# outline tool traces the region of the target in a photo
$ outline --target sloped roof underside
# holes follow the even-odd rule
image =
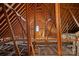
[[[75,22],[73,18],[68,9],[70,9],[75,17],[78,23],[79,23],[79,4],[61,4],[61,27],[62,33],[67,33],[65,32],[74,33],[78,31],[79,31],[79,28]],[[55,24],[53,28],[57,27],[56,26],[55,17],[55,4],[33,4],[28,4],[28,18],[29,18],[30,22],[32,22],[33,25],[32,19],[34,15],[34,10],[36,9],[36,15],[38,12],[40,16],[41,15],[48,17],[46,19],[47,22],[49,18],[51,18],[51,22],[48,22],[51,24],[47,26],[50,26],[52,23]],[[10,35],[9,32],[8,26],[6,22],[6,18],[5,18],[2,6],[1,5],[3,4],[0,4],[0,37],[4,37],[4,35]],[[26,6],[27,4],[23,4],[19,3],[20,4],[13,3],[11,4],[7,4],[9,5],[18,13],[24,18],[26,19]],[[6,10],[9,17],[9,19],[11,23],[13,28],[15,28],[15,27],[18,22],[17,18],[12,10],[10,9],[6,6]],[[41,22],[42,22],[39,18],[39,23],[41,27]],[[35,5],[36,5],[36,8],[34,8]],[[6,34],[7,33],[9,34]]]

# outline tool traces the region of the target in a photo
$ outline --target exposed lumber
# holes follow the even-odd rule
[[[8,29],[9,31],[8,25],[2,33],[4,33],[0,36],[3,37],[5,34],[6,36],[9,32]],[[13,27],[17,25],[15,24],[19,24],[18,23],[17,21],[12,24]],[[15,19],[15,18],[14,17],[14,19]],[[6,30],[6,31],[5,32],[5,30]]]
[[[14,9],[15,10],[22,4],[18,4]],[[13,12],[12,12],[8,14],[10,15],[8,16],[12,15]],[[19,8],[17,12],[20,10]],[[11,6],[12,7],[14,4]],[[8,10],[10,10],[9,8]],[[8,12],[8,11],[7,10],[7,12]],[[3,15],[4,15],[4,14],[3,13]],[[2,17],[3,17],[3,16],[2,15]]]
[[[0,49],[0,55],[15,55],[16,51],[14,49],[15,45],[14,47],[13,41],[11,36],[10,26],[10,24],[14,33],[12,35],[17,34],[16,36],[12,36],[17,40],[14,40],[17,45],[21,50],[19,51],[20,55],[48,55],[72,55],[73,51],[72,53],[72,47],[70,45],[72,45],[74,41],[76,41],[78,40],[74,37],[70,37],[71,35],[67,36],[69,38],[63,38],[66,37],[66,36],[63,36],[63,34],[72,34],[77,30],[79,29],[77,28],[79,28],[74,20],[74,19],[71,14],[72,13],[74,17],[75,17],[77,22],[79,23],[79,19],[78,21],[79,16],[78,16],[79,14],[78,7],[79,4],[75,5],[76,4],[61,4],[61,7],[60,4],[23,4],[19,3],[21,4],[7,4],[12,7],[10,8],[14,8],[14,9],[7,8],[7,6],[4,7],[6,7],[6,11],[7,16],[4,15],[4,11],[1,12],[0,17],[1,15],[0,19],[1,23],[0,21],[0,46],[1,44]],[[40,31],[38,32],[34,31],[36,30],[36,23],[39,27]],[[10,23],[9,27],[6,21],[7,17]],[[17,29],[17,27],[19,24],[20,26],[18,28],[22,31],[19,31],[19,29]],[[26,20],[24,22],[21,17],[22,17]],[[70,8],[71,12],[70,14],[69,10]],[[70,50],[71,54],[67,52],[69,52]],[[70,7],[74,6],[73,7],[73,8]],[[8,11],[7,11],[8,9],[10,10]],[[72,36],[76,36],[74,35],[72,35]],[[78,8],[78,9],[74,9],[77,8]],[[72,32],[73,32],[73,33],[69,33]],[[61,32],[62,34],[62,35],[61,36]],[[22,24],[21,22],[22,20]],[[17,25],[16,27],[16,23]],[[47,25],[47,29],[46,27]],[[23,36],[24,34],[24,38]],[[6,45],[7,43],[7,47]],[[40,52],[39,50],[40,48]],[[65,7],[66,6],[68,7]],[[64,7],[66,8],[63,8]],[[19,14],[21,15],[18,15]],[[5,16],[2,16],[3,15]],[[62,29],[62,32],[61,31]],[[17,30],[17,33],[16,32]],[[61,38],[62,37],[62,40]],[[72,38],[74,39],[71,39]],[[3,40],[4,39],[6,40]],[[11,44],[13,45],[10,45]],[[66,46],[67,45],[69,46]],[[10,47],[11,46],[13,47]],[[43,51],[45,52],[42,52]],[[66,54],[63,54],[64,53]]]
[[[26,40],[28,44],[28,55],[30,55],[30,49],[31,51],[30,46],[30,39],[28,29],[29,31],[28,26],[28,21],[27,14],[28,10],[27,12],[28,8],[28,7],[27,3],[25,7],[26,9],[26,27],[27,35],[25,36],[29,39]]]
[[[57,33],[57,37],[58,49],[58,55],[62,55],[62,47],[61,34],[61,23],[60,10],[60,4],[55,3],[57,4],[55,4],[55,8],[56,12],[55,10],[56,16],[56,21]]]
[[[70,25],[69,29],[74,29],[72,28],[76,25],[74,21],[74,20],[72,20],[72,18],[73,19],[71,15],[71,19],[72,21],[73,22],[70,22],[71,27]],[[77,10],[73,12],[77,14],[75,15],[78,15],[78,11]],[[71,14],[70,13],[69,11],[70,16]],[[77,18],[78,18],[78,17],[77,16]]]
[[[36,41],[36,32],[35,34],[36,30],[36,8],[37,4],[35,4],[34,7],[34,25],[33,32],[34,36],[33,34],[34,42],[35,44]],[[34,44],[33,44],[34,46],[34,50],[36,45]],[[35,50],[35,52],[36,52],[36,51]]]
[[[43,16],[42,14],[43,18],[43,24],[44,22],[43,27],[44,25],[43,29],[44,33],[44,38],[47,38],[43,40],[45,40],[45,42],[46,46],[48,46],[49,48],[48,41],[48,33],[46,33],[46,28],[47,30],[46,24],[47,26],[46,21],[46,16],[45,15]],[[43,10],[42,12],[45,13],[47,12]],[[48,52],[48,49],[46,47],[47,52]],[[50,13],[50,10],[49,11]],[[49,29],[49,31],[50,31],[50,30]]]
[[[79,27],[79,24],[77,20],[70,9],[69,10],[69,11],[73,18],[78,27]]]
[[[79,10],[79,8],[77,7],[70,6],[68,7],[63,6],[60,8],[67,9]]]
[[[35,53],[31,39],[30,30],[30,22],[29,22],[27,13],[28,11],[28,4],[26,4],[26,26],[27,30],[26,28],[27,32],[27,35],[26,35],[28,39],[27,38],[28,44],[28,54],[31,55],[31,49],[32,51],[32,55],[35,55]]]
[[[8,26],[6,26],[1,32],[0,34],[3,33],[8,28]],[[12,25],[13,21],[11,22]],[[16,19],[15,17],[14,19]],[[15,23],[15,22],[14,23]],[[6,24],[7,25],[7,24]]]
[[[1,20],[4,15],[3,13],[0,18]],[[16,4],[14,3],[10,6],[12,7]],[[9,12],[10,9],[7,9],[6,12]]]
[[[25,5],[24,3],[17,11],[20,15],[20,11],[23,11],[25,8],[24,9]]]
[[[15,11],[11,6],[6,3],[7,4],[3,4],[6,6],[11,9]],[[21,17],[23,21],[27,21],[17,12],[16,12],[18,16],[20,16]]]
[[[67,10],[64,10],[65,11],[61,10],[61,11],[63,11],[63,13],[61,12],[61,15],[62,15],[61,20],[62,22],[61,22],[61,25],[62,26],[61,28],[63,33],[63,27],[65,22],[65,19],[68,13]],[[63,14],[63,15],[62,14]],[[64,19],[63,19],[64,18]]]
[[[2,28],[0,28],[1,31],[7,24],[6,22]],[[13,15],[10,20],[11,22],[12,19],[15,15]],[[6,20],[5,18],[4,20]]]
[[[13,14],[13,15],[10,19],[11,22],[11,19],[16,15]],[[12,12],[8,15],[10,16],[13,12]],[[19,12],[20,8],[19,10],[16,12]],[[16,11],[17,6],[15,9]],[[23,8],[22,12],[24,10]],[[7,25],[7,23],[4,24]],[[2,29],[1,27],[0,31]],[[21,11],[20,13],[22,13]],[[19,6],[19,5],[18,4],[18,6]],[[24,6],[24,5],[23,4],[23,6]],[[5,20],[5,19],[4,18],[4,20]]]
[[[11,20],[12,19],[14,15],[11,17],[10,22]],[[15,18],[16,19],[16,17],[12,20],[11,24]],[[6,30],[8,27],[5,28],[5,29]],[[3,28],[3,30],[4,30],[4,29]],[[3,31],[2,30],[2,32],[3,32]],[[4,34],[5,34],[5,33],[4,32]],[[15,21],[16,21],[16,20],[15,20]]]
[[[75,24],[74,19],[73,21],[70,14],[69,16],[71,17],[67,18],[68,20],[69,21],[64,23],[66,24],[65,25],[68,23],[69,25],[69,27],[68,27],[70,31],[72,28],[72,31],[75,26]],[[64,26],[65,27],[63,31],[64,33],[66,30],[65,31],[66,27]],[[78,13],[76,15],[79,13],[74,11],[74,13]],[[65,15],[65,17],[66,17],[66,16]],[[71,22],[71,20],[72,20],[72,21]]]
[[[74,27],[76,26],[75,21],[73,25],[74,26],[68,27],[73,30],[74,29],[76,29]],[[75,12],[78,17],[78,15],[79,11],[77,11]],[[78,18],[79,17],[75,18],[78,19]]]
[[[14,33],[12,28],[11,24],[7,15],[6,9],[4,4],[3,3],[4,12],[5,18],[6,16],[6,21],[9,27],[10,32],[12,37],[15,48],[17,56],[18,55],[20,55],[20,52],[18,47],[15,41]]]
[[[17,15],[17,13],[13,10],[16,15],[17,19],[18,20],[20,25],[22,29],[25,34],[26,35],[27,35],[25,30],[20,20],[21,18],[21,17]]]
[[[68,18],[71,16],[69,16],[65,19],[66,21],[64,23],[62,28],[64,29],[61,31],[65,32],[66,30],[66,24],[69,23],[70,19]]]
[[[71,17],[67,14],[69,14],[69,12],[66,12],[66,15],[64,17],[64,21],[62,21],[63,26],[62,27],[62,32],[64,32],[66,27],[65,27],[69,20],[70,21],[69,17],[70,18]]]

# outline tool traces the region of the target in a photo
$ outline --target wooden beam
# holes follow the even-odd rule
[[[28,8],[28,4],[26,4],[26,29],[27,33],[26,37],[27,35],[28,47],[28,53],[29,55],[35,55],[35,53],[32,42],[30,32],[30,22],[29,21],[27,12],[29,11]],[[32,50],[32,54],[31,54],[31,50]]]
[[[20,10],[25,4],[16,12],[18,12],[21,14],[24,9],[20,12],[19,12]],[[1,24],[0,22],[0,25],[4,23],[5,21],[5,18]],[[16,15],[14,13],[13,16],[12,15],[11,19]],[[11,13],[13,13],[12,11],[9,15],[9,16],[13,14]],[[16,10],[17,7],[13,8]],[[19,5],[18,4],[18,6],[19,6]],[[4,15],[4,14],[3,13],[3,15]],[[6,24],[7,23],[5,23],[5,24]]]
[[[62,34],[64,32],[66,27],[65,28],[66,24],[70,21],[69,17],[70,19],[69,12],[66,11],[66,14],[63,16],[62,21],[63,19],[62,24]]]
[[[79,10],[79,8],[78,7],[68,6],[66,7],[62,5],[61,8],[66,9],[68,9]]]
[[[7,24],[8,23],[6,23],[3,25],[4,26],[0,28],[1,31]],[[12,18],[14,18],[14,14],[10,20],[11,21],[12,20],[13,22]],[[5,18],[4,20],[6,20]]]
[[[16,15],[14,13],[13,15],[10,19],[10,22],[12,20],[13,22],[12,18]],[[7,16],[10,17],[10,15],[14,12],[12,12]],[[14,7],[15,11],[19,5],[15,8]],[[17,12],[21,11],[20,10],[19,8]],[[21,14],[24,9],[19,13]],[[22,8],[25,4],[21,7]],[[7,25],[7,23],[4,24]],[[7,11],[6,10],[6,12],[7,12]],[[4,20],[5,20],[5,19],[4,18]],[[4,22],[4,21],[3,20],[3,22]],[[1,24],[0,23],[0,25],[1,25]],[[0,28],[0,30],[1,30],[1,29]]]
[[[21,20],[21,17],[17,15],[16,11],[14,10],[13,10],[17,18],[17,20],[18,20],[21,27],[25,35],[27,35],[25,30],[20,20]]]
[[[9,30],[8,26],[6,26],[5,29],[3,29],[1,37],[8,34],[9,33],[8,29]],[[14,18],[15,20],[14,21],[16,22],[12,23],[11,23],[13,27],[18,23],[16,19],[16,18]]]
[[[35,34],[36,30],[36,5],[38,4],[34,4],[34,12],[33,10],[34,16],[34,23],[33,34],[34,43],[36,42],[36,32]],[[36,44],[33,44],[34,46],[34,50],[36,46]],[[32,20],[31,22],[33,22]],[[35,52],[36,52],[36,51],[35,50]]]
[[[59,56],[62,55],[62,47],[61,34],[61,23],[60,10],[60,4],[56,3],[55,6],[55,8],[56,12],[55,10],[56,16],[56,21],[57,33],[57,37],[58,49],[58,54]]]
[[[4,27],[0,34],[2,34],[8,27],[6,22],[6,27]],[[12,24],[17,20],[12,20],[11,24],[13,25],[11,26],[15,26]],[[16,19],[16,18],[17,17],[13,18]]]
[[[31,51],[30,46],[30,39],[28,29],[29,31],[28,26],[29,28],[28,23],[27,13],[28,11],[27,12],[28,9],[28,4],[26,4],[25,8],[26,6],[26,26],[27,36],[26,34],[27,40],[26,40],[28,44],[28,55],[30,55],[30,49]]]
[[[14,10],[11,6],[6,3],[5,5],[4,3],[4,5],[13,10],[17,13],[17,15],[21,17],[23,21],[26,21],[19,13]]]
[[[79,24],[76,18],[70,9],[69,10],[69,11],[73,18],[78,27],[79,27]]]
[[[10,20],[11,22],[11,20],[15,15],[14,13]],[[9,17],[13,12],[12,12],[7,16]],[[19,11],[18,9],[17,13]],[[16,18],[15,16],[14,20]],[[12,21],[11,24],[13,21],[12,19]],[[20,13],[22,13],[21,11]],[[5,24],[7,24],[6,22]],[[16,9],[16,8],[15,7],[15,9]],[[23,8],[23,10],[24,10],[24,9]]]
[[[15,48],[17,56],[18,55],[20,55],[20,52],[17,44],[16,43],[13,30],[11,24],[7,15],[6,9],[4,4],[3,3],[4,14],[6,18],[6,21],[9,27],[10,32],[12,37]]]
[[[4,15],[3,13],[0,17],[1,20]],[[14,3],[10,6],[12,7],[16,4]],[[7,9],[6,12],[9,12],[10,9]]]

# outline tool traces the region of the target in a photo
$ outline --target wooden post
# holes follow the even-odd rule
[[[26,6],[26,27],[27,35],[26,33],[27,41],[26,41],[28,44],[28,54],[30,57],[30,52],[31,48],[30,47],[30,43],[29,32],[28,33],[29,29],[28,26],[29,28],[28,23],[28,18],[27,14],[28,10],[28,4],[26,4],[25,8]]]
[[[34,48],[35,50],[36,38],[36,32],[35,34],[36,30],[36,5],[38,4],[34,4],[34,41],[35,45],[34,43]]]
[[[14,33],[10,22],[9,19],[8,15],[7,14],[5,5],[3,5],[4,12],[5,18],[6,16],[6,21],[8,25],[10,31],[13,41],[16,52],[17,55],[20,55],[20,52],[18,47],[15,41]]]
[[[35,55],[34,47],[33,46],[30,33],[30,21],[28,19],[28,4],[26,4],[26,26],[27,30],[26,28],[27,32],[27,36],[28,46],[28,54],[30,55]],[[32,54],[31,53],[32,51]]]
[[[55,6],[56,19],[56,23],[57,31],[57,37],[58,49],[58,54],[59,56],[62,55],[62,46],[61,33],[61,23],[60,10],[60,4],[56,3]]]

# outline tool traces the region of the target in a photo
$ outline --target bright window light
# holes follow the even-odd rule
[[[39,26],[37,24],[36,28],[36,32],[39,32]]]

